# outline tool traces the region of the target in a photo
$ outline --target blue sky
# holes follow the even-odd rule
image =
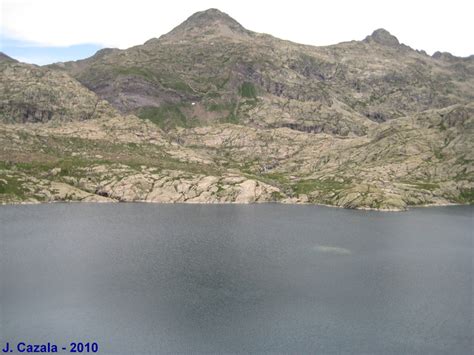
[[[56,62],[75,60],[89,57],[103,47],[103,46],[95,44],[83,44],[68,46],[43,46],[29,42],[7,38],[1,35],[0,36],[0,51],[19,61],[41,65],[50,64]]]
[[[474,12],[474,0],[359,0],[291,0],[256,1],[252,0],[175,0],[166,2],[155,0],[0,0],[0,51],[22,61],[38,64],[45,64],[60,61],[81,59],[94,54],[98,49],[108,47],[124,49],[139,44],[168,32],[195,12],[213,8],[217,8],[227,13],[248,29],[258,32],[268,33],[280,38],[310,45],[328,45],[351,40],[361,40],[378,28],[386,28],[403,43],[431,54],[437,51],[446,51],[458,56],[474,55],[474,22],[471,17]]]

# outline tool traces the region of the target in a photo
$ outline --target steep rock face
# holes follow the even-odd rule
[[[65,73],[35,66],[9,60],[0,62],[0,121],[8,123],[15,123],[59,121],[67,121],[86,120],[99,117],[106,114],[114,114],[115,110],[106,102]]]

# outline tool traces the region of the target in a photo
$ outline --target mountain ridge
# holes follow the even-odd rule
[[[191,27],[196,27],[201,29],[217,23],[222,22],[229,27],[246,34],[260,35],[269,36],[276,39],[270,34],[254,32],[245,28],[237,21],[232,17],[216,8],[209,8],[209,9],[197,12],[190,16],[180,24],[172,29],[168,32],[158,37],[151,38],[143,43],[142,45],[148,42],[170,37],[174,34],[184,32]],[[361,40],[363,42],[371,42],[371,41],[382,44],[398,45],[402,44],[411,49],[408,45],[399,42],[397,37],[392,34],[384,28],[378,28]],[[445,54],[451,57],[462,59],[470,59],[474,57],[474,54],[467,56],[455,56],[448,52],[439,50],[439,51],[434,52],[432,56],[441,56],[441,54]],[[317,47],[327,47],[341,44],[347,42],[341,42],[324,46],[318,45],[302,44],[297,42],[286,40],[281,40],[304,46]],[[104,48],[99,50],[92,57],[104,50],[120,50],[117,48]],[[132,47],[141,46],[139,44]],[[80,59],[78,61],[83,60],[88,58]],[[420,52],[424,52],[424,50],[420,50]]]
[[[351,208],[401,210],[414,205],[472,203],[474,199],[474,64],[471,58],[457,58],[445,53],[429,56],[400,43],[397,38],[384,29],[378,29],[362,40],[317,47],[299,44],[247,30],[226,14],[214,9],[195,14],[163,36],[125,50],[103,49],[87,59],[40,67],[0,60],[0,144],[0,201],[89,200],[165,202],[238,203],[278,201],[288,203],[319,203]],[[93,105],[99,101],[103,109],[96,111]]]
[[[329,107],[328,95],[347,106],[353,115],[362,115],[376,122],[417,112],[417,103],[407,104],[390,112],[387,108],[380,109],[376,103],[383,98],[372,100],[371,95],[378,96],[390,88],[380,88],[373,95],[370,91],[374,80],[390,83],[392,87],[397,85],[408,103],[416,95],[424,95],[426,103],[423,107],[427,108],[433,105],[432,101],[442,100],[435,107],[454,103],[444,91],[440,69],[444,71],[440,61],[432,62],[430,58],[402,44],[386,30],[379,29],[362,41],[350,42],[324,47],[316,47],[296,44],[265,35],[239,36],[230,36],[226,33],[220,37],[202,35],[203,26],[197,33],[186,31],[202,18],[223,18],[232,24],[234,20],[220,12],[216,14],[212,11],[197,13],[163,37],[123,51],[111,53],[97,61],[88,62],[65,63],[64,68],[86,86],[97,93],[121,111],[139,114],[143,108],[159,107],[164,104],[174,105],[178,102],[201,102],[207,118],[212,116],[207,108],[212,105],[231,106],[238,100],[238,90],[246,81],[254,86],[260,96],[274,96],[305,101],[314,101]],[[383,56],[399,56],[390,66],[381,70],[382,63],[377,59]],[[436,67],[438,77],[436,89],[425,84],[433,80],[430,67]],[[210,100],[204,96],[212,92],[228,92],[221,100]],[[287,71],[283,80],[275,80],[282,69]],[[173,38],[175,33],[185,33],[186,40]],[[400,98],[393,97],[391,106],[399,106]],[[415,95],[408,85],[421,86]],[[405,70],[407,66],[417,67],[411,74]],[[362,71],[367,71],[367,77],[363,79],[357,74]],[[114,83],[112,87],[103,87],[103,81]],[[466,91],[462,89],[457,96],[465,95]],[[286,82],[291,75],[297,80]],[[298,122],[284,122],[284,124],[301,124]],[[174,63],[172,57],[184,63]],[[209,85],[203,85],[204,81],[210,81]],[[459,68],[472,71],[472,66],[468,68]],[[473,98],[467,94],[467,101]],[[182,113],[190,119],[190,114]],[[361,93],[365,96],[358,100]],[[206,52],[200,52],[205,46]],[[341,86],[344,92],[340,96]]]

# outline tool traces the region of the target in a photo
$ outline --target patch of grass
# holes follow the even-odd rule
[[[225,118],[224,122],[228,123],[237,124],[239,123],[239,119],[238,115],[234,112],[233,111]]]
[[[237,104],[234,100],[233,102],[224,102],[218,103],[214,102],[210,103],[206,106],[209,111],[214,112],[221,112],[226,115],[221,117],[219,120],[220,123],[227,123],[238,124],[240,121],[239,117],[237,113]]]
[[[474,180],[474,174],[472,173],[467,173],[465,168],[464,171],[459,173],[454,177],[454,181],[459,181],[466,180],[470,181]]]
[[[227,123],[238,124],[239,122],[239,118],[237,112],[237,104],[236,102],[233,102],[229,103],[223,104],[225,108],[224,112],[225,111],[229,112],[227,116],[223,117],[219,120],[222,123]]]
[[[312,192],[317,190],[322,191],[336,191],[341,190],[347,187],[347,182],[339,182],[332,179],[317,180],[315,179],[309,179],[307,180],[301,180],[296,183],[293,187],[293,191],[297,194],[308,194]]]
[[[460,193],[458,197],[458,200],[460,203],[469,204],[471,205],[474,204],[474,188],[469,188],[465,189],[461,189]]]
[[[0,195],[9,195],[17,197],[21,199],[24,199],[25,195],[25,191],[24,190],[21,182],[14,177],[6,176],[4,176],[0,175]]]
[[[474,161],[468,159],[467,160],[465,156],[464,156],[457,158],[456,161],[457,164],[466,165],[472,164]]]
[[[287,175],[288,174],[280,173],[269,173],[267,174],[261,175],[272,182],[276,182],[280,184],[287,184],[289,183],[289,179]]]
[[[194,91],[187,83],[182,80],[177,76],[173,74],[167,73],[161,73],[159,79],[160,83],[165,87],[177,91],[188,93],[193,93]]]
[[[60,168],[61,172],[57,175],[62,176],[69,176],[74,175],[74,171],[76,168],[86,166],[92,163],[78,158],[71,157],[69,158],[59,159],[55,161],[49,161],[47,162],[43,161],[21,162],[0,162],[0,169],[4,168],[13,171],[20,171],[29,175],[35,176],[38,175],[43,175],[49,171],[54,168]]]
[[[254,85],[255,84],[253,84],[249,82],[244,82],[241,86],[239,90],[239,91],[240,96],[247,98],[256,98],[257,96],[257,91]]]
[[[440,187],[438,183],[431,182],[417,181],[416,182],[410,181],[404,181],[404,183],[411,185],[416,188],[426,190],[432,191],[439,188]]]
[[[186,117],[181,110],[182,105],[178,104],[174,104],[168,103],[169,104],[164,104],[159,107],[146,107],[140,110],[138,114],[140,118],[149,120],[154,123],[158,125],[161,129],[168,130],[174,128],[178,126],[183,127],[188,127],[189,125]]]
[[[177,91],[186,92],[191,92],[193,91],[190,86],[186,83],[182,81],[168,81],[170,82],[166,82],[165,85],[166,86]]]
[[[119,68],[115,68],[115,72],[120,75],[122,75],[137,76],[142,77],[148,80],[154,80],[155,78],[154,74],[149,70],[147,68],[135,67],[117,67]]]
[[[210,91],[205,94],[206,99],[207,98],[220,98],[221,96],[221,94],[217,92],[211,91]]]
[[[234,107],[235,106],[231,103],[219,103],[213,102],[206,105],[207,110],[211,111],[212,112],[229,111],[233,109]]]

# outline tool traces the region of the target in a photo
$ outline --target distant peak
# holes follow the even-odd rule
[[[197,12],[190,16],[184,23],[189,23],[197,25],[206,24],[206,22],[218,21],[243,27],[239,23],[227,14],[215,8],[211,8],[204,11]]]
[[[383,45],[388,46],[396,46],[400,45],[400,43],[396,37],[391,34],[386,30],[382,28],[376,30],[370,35],[365,38],[364,42],[368,43],[373,42]]]
[[[103,48],[99,50],[93,55],[98,56],[103,56],[112,53],[120,51],[119,49],[115,48]]]
[[[225,17],[229,17],[227,14],[223,12],[216,8],[210,8],[208,9],[203,11],[197,12],[191,16],[189,17],[191,18],[197,16],[210,16]]]
[[[213,35],[233,36],[238,35],[247,35],[250,33],[243,26],[227,14],[215,8],[212,8],[207,10],[195,13],[181,24],[168,33],[165,37],[179,37]]]
[[[117,48],[103,48],[99,50],[89,59],[95,59],[95,60],[106,57],[107,56],[111,54],[120,52],[121,50]]]

